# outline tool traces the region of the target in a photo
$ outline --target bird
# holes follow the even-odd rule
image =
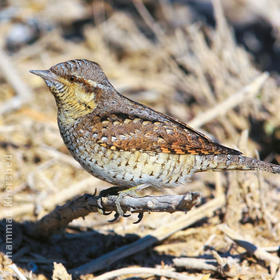
[[[127,98],[117,91],[109,81],[102,69],[96,62],[84,59],[75,59],[59,63],[46,70],[33,70],[29,72],[42,77],[56,101],[58,125],[62,139],[72,155],[84,169],[94,176],[121,188],[125,190],[134,189],[138,190],[148,186],[156,186],[157,188],[172,187],[186,183],[194,173],[211,170],[261,170],[272,173],[280,173],[280,166],[242,155],[240,151],[227,147],[215,142],[186,124],[173,118]],[[119,213],[123,215],[118,202],[117,207]]]

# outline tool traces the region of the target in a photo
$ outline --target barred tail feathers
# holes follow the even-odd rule
[[[280,174],[280,165],[278,165],[262,161],[252,158],[240,155],[229,155],[221,154],[219,155],[210,155],[196,156],[194,169],[197,170],[196,172],[208,170],[260,170],[265,171],[271,173]]]

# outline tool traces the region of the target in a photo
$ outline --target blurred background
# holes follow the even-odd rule
[[[43,80],[28,73],[32,69],[47,69],[55,64],[69,59],[84,58],[95,61],[101,66],[113,85],[126,96],[189,124],[220,143],[240,150],[247,155],[280,164],[280,75],[280,0],[229,0],[225,1],[211,0],[132,0],[103,1],[85,0],[0,0],[0,131],[1,183],[8,165],[12,167],[11,191],[7,192],[5,183],[1,184],[0,202],[12,194],[13,206],[9,210],[3,204],[0,209],[1,219],[9,215],[18,222],[38,219],[73,196],[102,189],[108,184],[91,177],[71,157],[63,143],[56,124],[56,105]],[[262,246],[273,246],[279,242],[280,230],[280,190],[279,177],[268,174],[261,175],[262,189],[258,189],[261,179],[254,173],[234,173],[211,173],[195,175],[192,182],[175,189],[164,190],[165,193],[184,193],[190,190],[200,191],[204,202],[214,197],[217,184],[222,185],[227,195],[231,186],[235,189],[235,201],[231,201],[232,196],[227,196],[227,203],[220,212],[205,223],[201,222],[195,226],[192,232],[171,237],[163,244],[115,264],[114,268],[136,264],[142,266],[155,266],[175,255],[198,255],[204,252],[204,243],[212,236],[211,247],[226,251],[229,246],[216,226],[224,221],[240,232],[249,232],[254,240]],[[97,214],[73,221],[67,230],[69,234],[93,232],[97,237],[78,235],[70,237],[40,244],[24,238],[17,244],[15,251],[24,249],[17,257],[17,264],[25,274],[32,272],[34,279],[50,279],[54,261],[63,263],[68,270],[113,249],[130,242],[176,217],[170,214],[147,214],[139,225],[132,224],[135,218],[124,219],[112,224],[106,222],[108,218]],[[253,261],[242,263],[248,272],[242,279],[272,279],[270,268]],[[213,279],[223,279],[216,272]]]

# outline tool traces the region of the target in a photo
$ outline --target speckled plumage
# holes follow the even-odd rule
[[[242,170],[259,169],[275,173],[280,173],[279,166],[242,156],[240,152],[213,142],[203,135],[184,124],[152,109],[128,99],[117,92],[108,80],[98,64],[87,60],[72,60],[55,65],[48,70],[30,71],[42,77],[55,97],[58,108],[58,123],[63,140],[74,157],[88,172],[99,178],[116,185],[126,187],[141,185],[172,186],[184,183],[193,173],[207,170],[234,169]]]

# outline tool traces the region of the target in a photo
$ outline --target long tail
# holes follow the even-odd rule
[[[265,171],[271,173],[280,174],[280,165],[278,165],[262,161],[252,158],[240,155],[228,155],[220,154],[218,155],[211,155],[197,156],[195,162],[196,167],[198,172],[206,170],[260,170]]]

